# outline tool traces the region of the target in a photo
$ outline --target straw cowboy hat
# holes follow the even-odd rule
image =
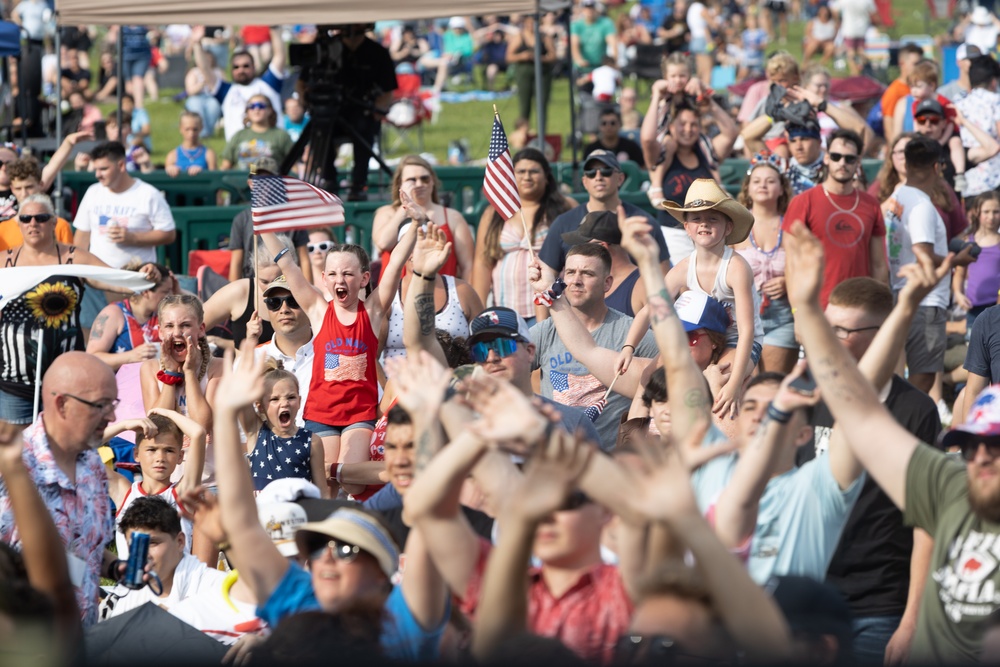
[[[726,192],[712,179],[696,179],[687,191],[685,202],[683,206],[666,200],[661,205],[668,213],[683,224],[685,213],[709,210],[717,210],[730,218],[733,224],[733,229],[726,238],[726,245],[733,245],[741,242],[747,238],[753,225],[754,220],[752,214]]]

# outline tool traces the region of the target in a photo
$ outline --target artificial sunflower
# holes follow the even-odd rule
[[[42,321],[47,328],[58,328],[67,323],[77,304],[78,298],[76,292],[68,286],[62,283],[42,283],[26,295],[26,302],[33,316]]]

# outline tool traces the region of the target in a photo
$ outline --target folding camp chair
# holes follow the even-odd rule
[[[401,146],[406,146],[407,152],[421,153],[424,149],[423,126],[424,121],[430,119],[430,114],[420,96],[421,75],[414,73],[397,73],[397,88],[393,93],[394,101],[384,119],[383,128],[391,131],[394,136],[386,136],[386,141],[382,143],[387,153],[393,153]],[[416,137],[415,144],[412,135],[415,130]]]

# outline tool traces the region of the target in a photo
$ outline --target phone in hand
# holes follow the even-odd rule
[[[789,384],[789,388],[803,395],[810,396],[814,394],[817,386],[815,380],[807,366],[802,374]]]

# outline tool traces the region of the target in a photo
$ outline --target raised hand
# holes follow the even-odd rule
[[[230,351],[226,352],[223,374],[217,388],[215,404],[216,409],[236,412],[252,406],[263,398],[264,390],[263,374],[265,366],[264,355],[254,355],[252,342],[244,340],[240,348],[240,356],[241,362],[238,368],[233,369],[234,354]]]
[[[416,242],[411,257],[412,266],[413,270],[425,276],[434,275],[443,267],[451,253],[452,247],[441,227],[429,222],[423,227],[416,230]]]
[[[0,470],[5,469],[12,465],[22,465],[23,440],[22,433],[26,426],[0,421]]]
[[[778,391],[773,400],[774,407],[781,411],[790,413],[800,408],[806,408],[814,406],[822,399],[818,387],[807,393],[793,387],[792,383],[802,377],[807,371],[807,362],[804,360],[797,363],[796,367],[784,379],[781,383]]]
[[[647,218],[643,216],[627,217],[623,205],[619,204],[618,211],[619,228],[622,234],[622,246],[637,263],[641,264],[643,260],[648,260],[652,257],[655,261],[659,256],[659,247],[651,234],[652,228]]]
[[[554,280],[553,272],[545,267],[537,257],[533,257],[530,261],[528,268],[528,277],[529,283],[533,291],[537,293],[544,292],[550,288]]]
[[[257,342],[262,334],[263,330],[262,321],[257,310],[254,310],[246,325],[246,331],[245,338],[250,339]]]
[[[149,439],[155,437],[158,433],[158,429],[154,423],[147,417],[127,420],[116,425],[124,427],[122,430],[130,430],[135,432],[137,439]],[[159,414],[155,407],[149,414]]]
[[[422,224],[428,221],[429,217],[424,208],[415,201],[406,189],[400,188],[400,202],[402,207],[413,221],[418,224]]]
[[[902,266],[896,275],[907,280],[901,289],[898,297],[899,301],[905,301],[915,308],[951,271],[956,255],[950,253],[939,266],[935,266],[932,257],[925,255],[916,255],[917,262]],[[964,254],[968,249],[963,249]]]
[[[187,352],[182,368],[183,372],[192,372],[199,373],[202,362],[202,355],[200,347],[192,336],[187,336],[185,340]]]
[[[531,522],[540,522],[553,513],[563,508],[595,451],[593,446],[577,435],[572,435],[561,429],[554,429],[550,435],[547,442],[538,447],[526,466],[523,481],[516,493],[512,494],[509,507],[523,520]]]
[[[445,392],[453,375],[452,371],[442,365],[428,352],[421,350],[419,354],[393,358],[386,360],[386,369],[392,377],[396,386],[398,402],[414,419],[423,417],[432,418],[436,415],[443,401]]]
[[[481,416],[471,427],[475,433],[504,450],[521,455],[528,455],[545,431],[549,420],[534,408],[529,398],[508,382],[484,373],[475,373],[463,382],[468,401]]]
[[[196,530],[200,532],[214,544],[220,544],[226,541],[226,533],[222,526],[221,513],[217,496],[202,485],[180,493],[179,504],[182,509],[182,514],[193,521]]]
[[[825,263],[823,245],[801,221],[795,221],[785,237],[786,245],[786,267],[785,274],[787,295],[793,309],[813,303],[818,304],[823,281]]]
[[[680,455],[681,446],[673,444],[667,436],[665,446],[650,439],[638,439],[633,442],[642,455],[646,465],[644,471],[636,471],[631,495],[636,511],[654,521],[670,522],[686,516],[697,516],[699,512],[690,479],[690,474]],[[687,451],[694,447],[699,447],[710,425],[707,419],[692,427],[682,448]]]

